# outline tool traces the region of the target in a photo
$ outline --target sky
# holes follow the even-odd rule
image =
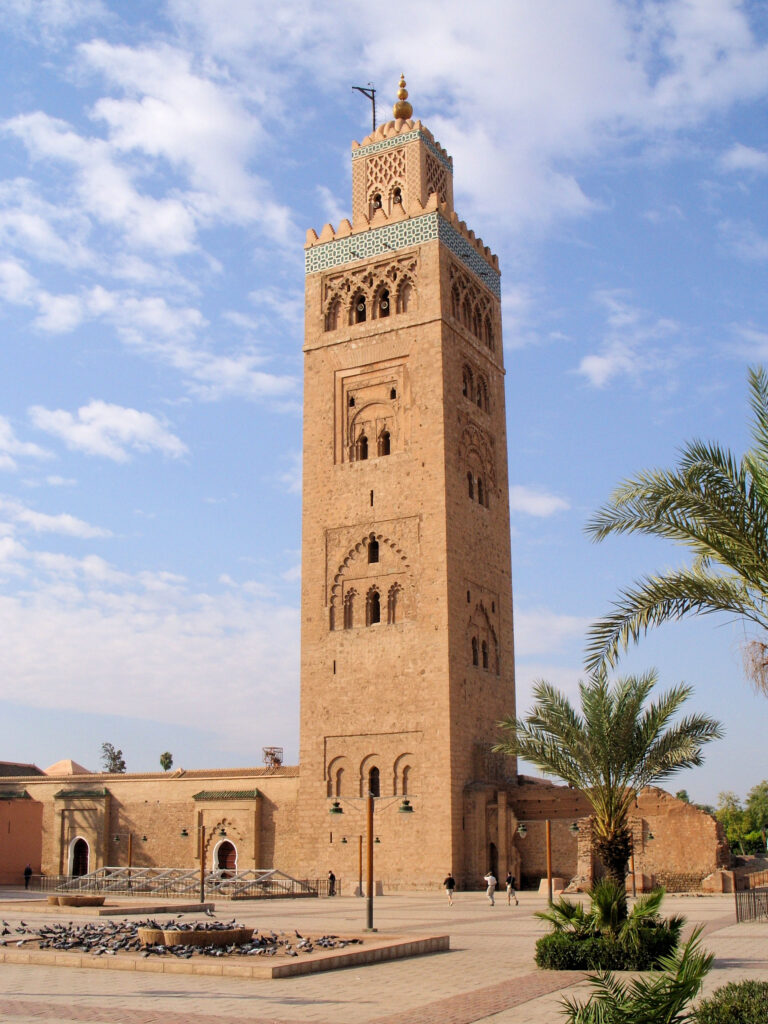
[[[673,464],[679,445],[694,437],[718,440],[741,454],[749,444],[747,368],[768,358],[768,7],[748,0],[428,0],[390,9],[343,0],[266,3],[259,0],[0,0],[0,759],[48,764],[69,757],[96,771],[105,740],[122,749],[130,771],[157,771],[164,750],[184,769],[260,765],[263,745],[283,746],[287,764],[298,760],[303,292],[305,231],[351,214],[351,143],[370,131],[370,106],[351,86],[376,85],[380,119],[387,119],[403,71],[415,112],[453,157],[456,211],[501,259],[507,400],[518,713],[530,707],[532,682],[541,677],[576,695],[587,627],[636,576],[686,562],[686,552],[647,538],[617,538],[593,545],[583,527],[621,479],[642,469]],[[711,804],[723,789],[741,794],[768,775],[764,738],[768,698],[753,693],[741,667],[742,625],[709,616],[659,629],[621,659],[620,673],[657,668],[662,688],[684,681],[695,689],[691,706],[721,720],[727,736],[705,750],[706,763],[667,784]]]

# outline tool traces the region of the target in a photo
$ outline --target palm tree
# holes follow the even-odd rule
[[[580,684],[581,715],[574,709],[566,696],[544,680],[534,683],[535,705],[523,721],[509,716],[498,724],[507,734],[507,739],[495,747],[496,751],[520,756],[547,774],[556,777],[583,792],[593,809],[593,843],[610,876],[623,882],[631,849],[631,834],[627,824],[629,813],[638,793],[650,784],[662,782],[683,768],[702,765],[701,746],[723,734],[719,723],[704,715],[690,715],[671,725],[672,719],[691,694],[691,688],[682,684],[661,695],[655,703],[645,704],[658,679],[654,670],[641,675],[617,679],[611,688],[604,673],[598,673]]]
[[[586,665],[589,671],[616,663],[620,651],[635,641],[651,627],[694,613],[727,612],[756,625],[764,637],[768,628],[768,375],[763,367],[750,369],[753,447],[741,459],[717,445],[694,441],[684,445],[676,469],[646,471],[622,483],[586,526],[587,533],[598,542],[610,534],[639,532],[671,539],[688,547],[695,556],[691,566],[641,578],[621,593],[612,612],[593,626],[588,639]],[[744,651],[745,670],[757,687],[768,694],[768,644],[759,637],[748,642]]]

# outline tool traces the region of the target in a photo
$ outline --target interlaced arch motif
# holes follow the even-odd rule
[[[468,360],[462,365],[462,395],[476,406],[485,412],[490,412],[489,388],[486,376]]]
[[[495,344],[493,323],[494,317],[493,303],[490,295],[473,281],[469,274],[452,262],[450,269],[451,285],[451,312],[453,317],[462,323],[465,328],[492,351],[495,350]]]
[[[346,324],[353,325],[397,313],[412,312],[418,305],[417,285],[419,273],[418,255],[410,254],[340,274],[330,275],[324,279],[322,292],[324,327],[326,331],[336,330]]]
[[[448,178],[446,169],[432,154],[426,153],[426,191],[428,196],[432,193],[437,193],[440,201],[444,202],[447,198],[448,192]]]
[[[381,623],[391,625],[401,622],[409,616],[409,596],[411,588],[411,567],[406,555],[396,542],[382,534],[373,532],[362,536],[359,542],[349,550],[334,576],[330,596],[329,629],[349,629]],[[375,545],[375,561],[369,561],[372,545]],[[348,578],[350,586],[343,586]],[[368,583],[363,584],[363,579],[369,579]]]

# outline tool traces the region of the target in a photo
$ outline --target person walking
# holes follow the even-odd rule
[[[453,896],[456,885],[455,879],[450,872],[443,882],[443,886],[447,895],[449,906],[453,906]]]
[[[516,896],[515,885],[515,878],[510,871],[507,876],[505,881],[507,900],[507,904],[511,905],[512,898],[514,898],[515,906],[519,905],[519,902]]]
[[[31,866],[28,862],[23,873],[24,877],[25,889],[28,890],[31,877],[32,877],[33,871]]]
[[[484,878],[487,886],[486,893],[491,907],[495,906],[495,900],[494,895],[497,883],[497,880],[490,869]]]
[[[336,877],[332,870],[329,870],[328,875],[328,897],[335,897],[335,891]]]

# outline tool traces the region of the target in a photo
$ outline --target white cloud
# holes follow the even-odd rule
[[[652,318],[643,310],[630,304],[621,291],[598,291],[593,298],[605,310],[606,322],[605,334],[599,351],[582,357],[576,372],[586,378],[593,387],[602,388],[621,376],[635,381],[650,375],[668,374],[686,356],[683,345],[672,342],[679,334],[679,326],[673,319],[662,317]]]
[[[17,437],[11,424],[7,418],[0,416],[0,469],[13,470],[17,468],[16,458],[26,458],[45,459],[50,457],[50,453],[33,443],[20,441]]]
[[[725,153],[720,157],[720,167],[725,171],[733,172],[746,171],[756,173],[768,173],[768,152],[748,147],[737,142]]]
[[[768,237],[762,235],[750,221],[742,221],[738,222],[726,220],[717,225],[721,235],[727,244],[736,255],[745,260],[761,262],[768,259]]]
[[[510,512],[518,512],[536,517],[548,517],[558,512],[570,509],[570,503],[566,500],[541,489],[520,485],[512,485],[509,490]]]
[[[8,692],[24,693],[25,704],[48,708],[88,706],[96,714],[125,715],[125,694],[131,694],[131,713],[151,719],[198,727],[204,721],[235,746],[253,744],[254,724],[242,707],[259,706],[258,736],[264,743],[295,728],[286,724],[285,708],[298,706],[299,610],[281,604],[258,583],[227,589],[222,594],[194,588],[183,578],[165,573],[124,574],[93,555],[82,559],[43,553],[31,558],[13,540],[0,541],[0,567],[9,572],[16,557],[23,557],[35,579],[27,581],[24,595],[0,595],[0,634],[3,638],[3,680]],[[212,693],[216,695],[217,715],[210,717]],[[7,548],[10,568],[2,562]]]
[[[144,452],[156,450],[167,456],[177,458],[187,453],[188,449],[180,439],[173,434],[153,414],[95,400],[79,408],[76,416],[64,410],[50,410],[34,405],[29,411],[31,420],[37,428],[60,438],[72,449],[122,462],[130,460],[129,449]]]
[[[34,510],[13,499],[0,498],[0,510],[14,523],[23,527],[27,527],[36,533],[50,533],[87,539],[112,536],[110,531],[93,526],[78,518],[66,513],[51,515]]]
[[[302,452],[292,452],[287,457],[287,462],[288,466],[287,470],[279,475],[278,479],[288,493],[301,494],[302,488],[302,471],[303,467]]]
[[[516,657],[528,659],[532,656],[549,655],[575,639],[583,638],[590,623],[588,618],[555,613],[547,609],[535,609],[528,611],[515,610],[515,647]]]

